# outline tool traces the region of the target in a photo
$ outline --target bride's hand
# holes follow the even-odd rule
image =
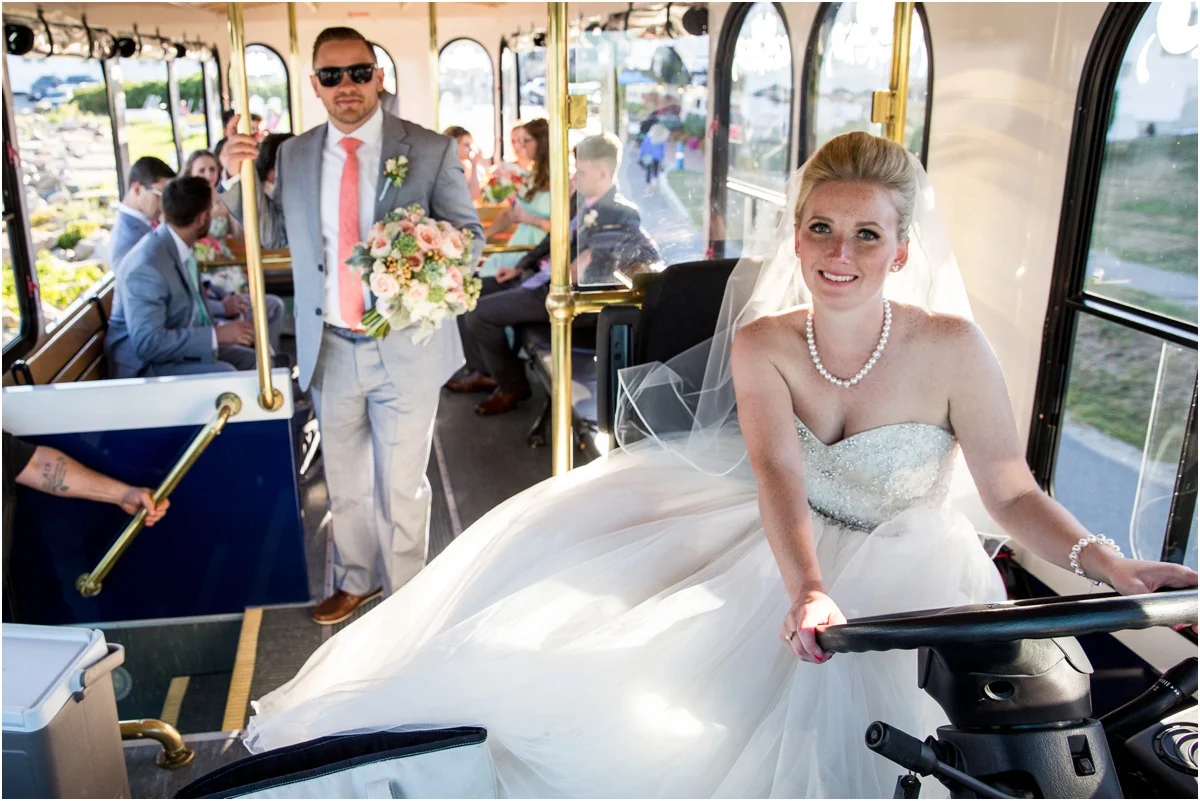
[[[816,627],[844,624],[846,620],[834,601],[822,591],[810,590],[801,594],[793,604],[781,628],[780,637],[802,661],[813,663],[825,663],[834,655],[822,650],[816,642]]]
[[[1197,587],[1197,572],[1182,565],[1167,562],[1147,561],[1117,558],[1113,560],[1106,573],[1107,583],[1121,595],[1131,595],[1152,593],[1163,587],[1188,588]]]

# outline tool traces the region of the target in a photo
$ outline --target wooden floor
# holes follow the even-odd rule
[[[369,611],[379,602],[366,603],[350,620],[332,627],[317,626],[309,618],[309,609],[332,589],[331,523],[322,463],[318,458],[302,483],[302,509],[309,573],[310,603],[253,609],[244,617],[233,668],[187,677],[180,695],[171,701],[177,711],[176,723],[198,752],[193,764],[176,771],[164,771],[153,764],[155,748],[145,743],[127,743],[126,756],[134,798],[168,798],[185,784],[247,754],[234,728],[243,727],[250,712],[249,703],[288,681],[321,644]],[[461,395],[443,391],[427,473],[433,494],[428,558],[435,559],[460,533],[502,501],[551,476],[550,448],[530,449],[525,439],[546,398],[537,386],[533,397],[505,416],[482,418],[474,414],[473,407],[484,395]]]

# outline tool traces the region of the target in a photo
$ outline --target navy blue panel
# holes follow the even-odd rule
[[[288,420],[231,424],[214,440],[170,497],[170,511],[155,527],[144,529],[104,581],[101,594],[84,599],[74,587],[77,576],[92,569],[131,519],[114,505],[58,498],[22,488],[18,503],[12,559],[7,571],[16,616],[21,622],[43,624],[128,620],[242,612],[246,606],[307,601],[306,568],[292,430]],[[180,427],[31,437],[31,441],[56,447],[87,465],[134,485],[158,486],[200,427]]]

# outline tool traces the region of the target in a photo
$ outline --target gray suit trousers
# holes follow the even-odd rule
[[[421,380],[395,381],[389,371],[383,343],[361,336],[325,328],[320,361],[311,387],[322,435],[324,467],[332,513],[335,550],[334,586],[351,594],[364,595],[380,587],[388,595],[414,577],[426,563],[432,490],[426,476],[440,391],[440,381]]]

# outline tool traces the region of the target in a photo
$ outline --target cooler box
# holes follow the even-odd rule
[[[107,645],[102,631],[80,628],[7,624],[3,624],[3,732],[2,795],[6,798],[129,798],[130,792],[110,671],[124,661],[122,645]]]

